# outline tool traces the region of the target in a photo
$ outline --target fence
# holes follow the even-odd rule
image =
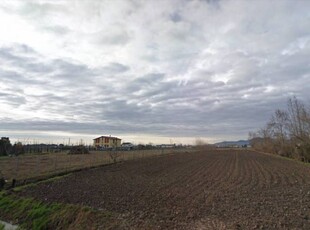
[[[26,154],[18,156],[6,157],[0,157],[0,170],[6,180],[10,181],[14,179],[18,181],[22,181],[32,179],[49,176],[72,171],[80,169],[87,168],[114,163],[116,162],[132,160],[148,157],[152,157],[179,152],[187,151],[185,149],[162,149],[127,151],[91,151],[90,154],[68,154],[68,152],[37,154]],[[114,157],[111,155],[114,154]]]

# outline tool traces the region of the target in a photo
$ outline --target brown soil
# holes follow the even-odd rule
[[[21,181],[41,177],[46,177],[47,176],[79,169],[87,168],[112,163],[109,151],[91,151],[90,154],[67,154],[67,152],[58,153],[21,155],[17,157],[0,157],[0,168],[3,175],[6,180],[16,179],[17,181]],[[118,156],[117,161],[125,161],[140,158],[151,157],[176,152],[189,151],[186,149],[156,149],[154,150],[120,151],[116,152]]]
[[[78,172],[57,181],[40,184],[22,191],[20,195],[34,197],[47,202],[58,202],[79,204],[93,207],[97,209],[119,213],[119,220],[128,223],[128,228],[137,229],[310,229],[310,167],[301,163],[281,158],[249,151],[241,151],[227,150],[225,151],[211,151],[195,153],[181,153],[154,158],[135,160],[95,169]]]

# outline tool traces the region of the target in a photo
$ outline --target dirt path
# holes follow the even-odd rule
[[[230,150],[195,153],[182,153],[150,159],[143,159],[127,162],[121,164],[79,172],[54,182],[41,184],[23,191],[21,195],[34,197],[49,202],[55,201],[60,202],[86,205],[102,210],[112,211],[120,214],[120,220],[129,223],[129,228],[152,229],[246,229],[310,229],[310,167],[299,163],[249,151],[234,151]]]

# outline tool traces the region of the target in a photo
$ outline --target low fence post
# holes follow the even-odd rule
[[[72,156],[71,155],[73,154],[69,154],[69,164],[67,168],[68,168],[67,171],[70,170],[71,166],[71,164],[72,158],[71,160]]]
[[[19,158],[20,157],[16,156],[16,160],[15,173],[15,179],[18,178],[18,173],[19,175],[18,171],[19,173]]]
[[[37,163],[37,168],[36,173],[38,177],[40,174],[40,158],[38,153],[37,156],[37,160],[36,165]]]
[[[55,154],[54,159],[54,170],[56,173],[57,169],[57,154]]]

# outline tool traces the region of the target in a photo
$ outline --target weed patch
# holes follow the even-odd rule
[[[85,229],[102,227],[107,229],[114,228],[117,224],[115,221],[114,216],[109,213],[109,216],[105,213],[88,208],[74,205],[54,203],[48,204],[29,198],[20,197],[13,194],[2,192],[0,195],[0,216],[14,223],[17,223],[23,229],[32,229],[36,230],[47,229]],[[0,225],[0,230],[5,228]]]

